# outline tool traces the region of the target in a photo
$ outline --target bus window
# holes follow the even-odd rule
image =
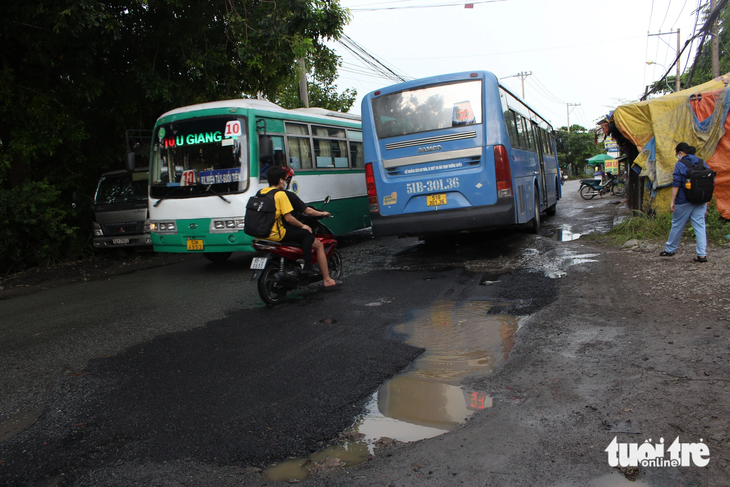
[[[525,119],[524,121],[526,125],[526,131],[528,138],[528,148],[529,150],[537,152],[537,147],[535,141],[534,126],[530,120]]]
[[[372,100],[373,117],[377,134],[381,139],[455,127],[482,123],[482,86],[481,81],[469,81],[429,86],[381,96]]]
[[[273,144],[273,161],[271,162],[262,163],[259,173],[260,180],[266,180],[269,168],[273,166],[286,166],[286,159],[284,151],[284,138],[281,136],[271,136]]]
[[[347,168],[348,164],[346,144],[345,140],[339,140],[323,139],[313,138],[316,168]]]
[[[505,113],[505,121],[507,128],[511,146],[516,147],[521,146],[516,124],[514,112],[508,109]]]
[[[519,147],[523,149],[529,149],[530,144],[524,117],[520,114],[515,113],[515,117],[516,121],[517,129],[520,141]]]
[[[312,162],[311,151],[309,141],[309,131],[307,125],[295,124],[290,124],[286,123],[286,133],[291,134],[287,137],[289,160],[290,166],[294,169],[312,169]],[[295,137],[291,135],[302,135],[305,137]]]
[[[341,128],[334,127],[330,127],[312,126],[314,136],[337,138],[345,138],[345,130]]]
[[[359,168],[364,168],[364,158],[363,143],[358,141],[350,141],[350,155],[352,163],[352,167]]]

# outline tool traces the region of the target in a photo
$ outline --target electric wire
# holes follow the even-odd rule
[[[343,47],[357,60],[362,63],[365,69],[377,77],[385,78],[392,81],[399,82],[405,81],[412,78],[407,75],[396,72],[396,68],[392,68],[387,65],[376,57],[361,45],[348,36],[343,34],[341,39],[337,42]],[[353,69],[355,66],[348,66],[349,69]],[[360,67],[361,73],[362,74],[362,67]]]
[[[660,25],[659,30],[661,33],[661,30],[665,22],[668,15],[669,11],[671,7],[672,0],[669,0],[665,14],[665,15],[661,24]]]

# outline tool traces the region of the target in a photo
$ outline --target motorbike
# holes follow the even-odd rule
[[[597,196],[602,196],[610,192],[616,196],[623,196],[626,191],[626,186],[624,181],[616,179],[616,177],[609,173],[605,182],[597,179],[582,179],[579,191],[582,198],[588,200],[592,199]]]
[[[250,268],[254,271],[250,282],[257,282],[258,294],[267,305],[274,305],[280,303],[284,300],[288,292],[315,282],[321,281],[323,277],[316,263],[316,254],[312,251],[312,261],[314,265],[314,273],[303,273],[304,262],[302,248],[292,243],[283,243],[262,239],[255,239],[252,243],[253,248],[263,255],[253,258]],[[311,227],[314,235],[324,246],[330,276],[334,279],[340,278],[342,271],[342,261],[336,249],[337,242],[332,231],[321,222],[321,218],[302,215],[298,215],[297,219]],[[323,208],[330,200],[329,195],[324,201]]]
[[[568,178],[568,176],[564,173],[562,173],[561,176],[561,185],[563,185]]]

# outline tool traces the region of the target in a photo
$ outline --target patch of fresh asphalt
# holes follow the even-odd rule
[[[114,356],[92,361],[82,373],[65,379],[54,389],[54,401],[33,426],[0,445],[0,483],[4,485],[29,485],[58,478],[59,485],[92,485],[104,478],[122,481],[115,469],[133,463],[148,466],[129,474],[128,481],[154,466],[186,461],[219,467],[264,466],[291,456],[307,456],[337,438],[352,422],[372,393],[385,381],[409,365],[422,352],[389,335],[388,328],[407,319],[409,310],[425,307],[438,298],[459,299],[485,299],[492,290],[479,284],[480,275],[457,269],[438,272],[378,271],[352,278],[339,292],[309,291],[279,307],[241,310],[198,329],[164,335]],[[210,485],[194,481],[187,485]],[[380,306],[365,306],[378,301]]]

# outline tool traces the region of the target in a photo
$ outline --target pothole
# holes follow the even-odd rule
[[[506,315],[487,315],[493,303],[482,301],[459,302],[442,300],[425,309],[417,310],[411,320],[393,327],[393,332],[405,337],[405,343],[427,350],[407,370],[383,384],[369,399],[365,412],[343,436],[347,440],[314,454],[306,459],[292,459],[269,468],[263,473],[269,480],[304,480],[313,469],[328,468],[322,464],[328,457],[340,461],[329,460],[329,466],[349,466],[366,461],[374,452],[378,445],[395,441],[408,442],[434,437],[452,430],[467,420],[476,410],[492,407],[492,398],[481,392],[465,390],[460,387],[461,381],[467,377],[488,375],[506,360],[513,346],[518,325],[517,318]]]

